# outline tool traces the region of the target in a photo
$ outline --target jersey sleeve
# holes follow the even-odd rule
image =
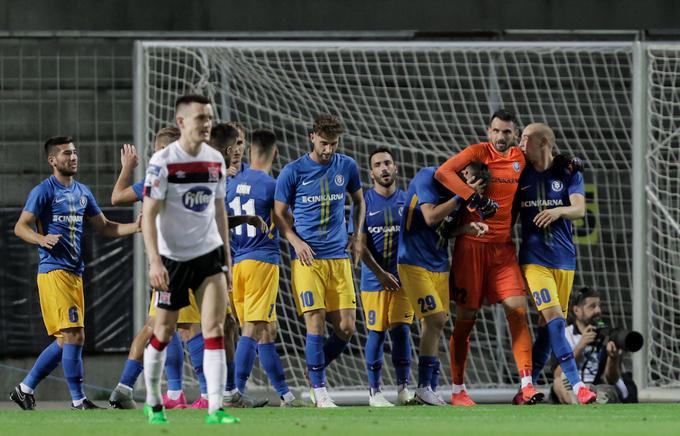
[[[140,181],[132,185],[132,189],[135,194],[137,202],[138,201],[142,201],[143,199],[144,185],[144,181]]]
[[[87,204],[85,208],[85,214],[87,217],[91,217],[99,215],[102,213],[101,209],[98,205],[94,196],[91,191],[88,190],[86,194],[87,200]]]
[[[274,200],[293,206],[295,195],[295,176],[291,166],[287,165],[282,170],[277,180]]]
[[[227,173],[226,164],[222,158],[222,163],[220,167],[220,173],[221,175],[217,185],[215,196],[218,199],[223,199],[226,197],[227,187]]]
[[[435,180],[427,173],[420,173],[416,176],[415,185],[415,192],[418,199],[418,205],[427,204],[437,204],[439,200],[439,195],[434,184]]]
[[[164,200],[167,192],[168,176],[167,166],[165,164],[159,154],[155,154],[151,159],[146,171],[146,174],[144,184],[144,195],[157,200]]]
[[[569,182],[568,191],[569,195],[576,194],[580,194],[585,196],[585,186],[582,173],[580,171],[573,174]]]
[[[350,158],[348,168],[348,177],[347,192],[353,193],[357,191],[362,187],[361,184],[360,176],[358,167],[354,159]]]
[[[467,200],[476,192],[457,174],[461,171],[470,163],[474,161],[484,161],[484,145],[480,144],[476,144],[468,147],[463,150],[449,159],[437,169],[434,177],[438,181],[453,193],[462,197]]]
[[[38,217],[51,201],[52,197],[51,193],[47,190],[43,184],[41,184],[33,188],[30,193],[27,200],[23,210],[31,213]]]

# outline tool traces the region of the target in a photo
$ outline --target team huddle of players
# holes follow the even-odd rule
[[[317,115],[309,135],[312,151],[285,165],[276,180],[270,175],[277,153],[275,134],[265,128],[251,133],[248,165],[241,163],[246,130],[239,123],[214,124],[210,100],[189,94],[176,101],[176,127],[159,131],[144,182],[128,183],[137,159],[134,147],[126,145],[121,152],[123,168],[111,199],[115,205],[144,200],[141,224],[149,265],[149,280],[154,290],[149,320],[133,342],[121,379],[109,399],[114,408],[135,408],[131,389],[143,371],[147,393],[144,411],[151,424],[167,423],[165,408],[188,407],[182,389],[183,341],[186,345],[203,394],[191,407],[208,408],[207,423],[238,423],[222,406],[257,407],[267,403],[248,396],[244,390],[257,356],[285,407],[304,405],[290,392],[276,348],[276,302],[279,284],[279,236],[291,244],[291,279],[296,306],[306,325],[306,371],[315,407],[337,407],[326,389],[326,368],[343,353],[356,327],[356,299],[351,260],[361,264],[361,301],[369,333],[365,348],[370,406],[393,407],[380,390],[383,350],[388,330],[392,341],[392,361],[398,385],[397,404],[446,405],[437,389],[439,374],[438,344],[449,317],[449,299],[455,300],[456,313],[450,351],[453,388],[450,405],[474,406],[465,388],[464,375],[474,317],[483,304],[503,304],[521,384],[513,403],[534,404],[544,397],[533,387],[551,352],[556,357],[581,403],[593,403],[596,395],[581,382],[571,349],[564,336],[566,314],[576,261],[570,221],[585,214],[584,184],[578,159],[553,154],[555,135],[546,124],[530,124],[520,133],[517,118],[503,109],[491,115],[487,142],[470,145],[438,167],[420,169],[405,192],[397,187],[398,164],[388,148],[374,149],[366,163],[374,188],[363,191],[357,162],[337,150],[345,127],[332,115]],[[82,261],[79,250],[83,216],[94,217],[95,229],[115,237],[138,231],[138,225],[107,222],[87,188],[73,179],[78,162],[71,138],[52,138],[45,147],[54,175],[33,190],[15,230],[21,239],[40,245],[39,291],[45,325],[58,339],[43,352],[27,377],[9,396],[24,409],[34,408],[33,389],[61,361],[76,409],[96,408],[82,392]],[[411,362],[410,326],[416,315],[421,323],[416,391],[409,391]],[[542,315],[533,348],[527,320],[527,290]],[[510,231],[518,213],[522,224],[522,241],[518,261]],[[160,379],[165,366],[169,391],[161,396]],[[345,220],[346,194],[351,198],[350,221]],[[233,321],[235,316],[241,326],[240,339]],[[449,243],[455,239],[453,254],[449,259]],[[326,320],[334,327],[326,337]]]

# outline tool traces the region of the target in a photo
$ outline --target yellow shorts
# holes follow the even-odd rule
[[[566,318],[567,315],[570,295],[574,279],[575,271],[556,269],[534,264],[522,265],[522,270],[526,280],[530,294],[534,301],[538,311],[541,311],[547,308],[559,306]]]
[[[403,289],[395,291],[361,291],[361,300],[367,328],[374,331],[384,331],[388,329],[390,325],[400,323],[412,324],[414,316],[414,311],[410,302]]]
[[[312,266],[305,266],[297,259],[291,263],[293,292],[299,314],[318,309],[324,309],[329,312],[345,309],[356,309],[356,299],[353,278],[349,259],[315,259]]]
[[[200,312],[193,291],[189,289],[189,297],[190,305],[182,308],[179,311],[177,324],[199,324],[201,320]],[[156,312],[155,301],[157,297],[157,292],[152,291],[152,293],[148,316],[151,317],[155,316]]]
[[[441,312],[445,312],[448,319],[449,313],[449,272],[432,272],[417,266],[402,264],[398,264],[399,277],[403,288],[417,315],[421,319]]]
[[[61,330],[68,328],[84,327],[84,298],[82,277],[65,270],[54,270],[47,273],[38,274],[37,280],[41,310],[47,333],[56,337],[62,337]]]
[[[253,260],[244,260],[234,265],[233,280],[233,300],[239,322],[242,327],[245,322],[264,321],[269,322],[276,321],[276,312],[275,307],[279,284],[279,265]]]

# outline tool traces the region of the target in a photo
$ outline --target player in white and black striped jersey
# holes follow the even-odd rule
[[[176,105],[176,122],[181,132],[180,139],[153,155],[146,172],[143,211],[143,235],[149,263],[149,280],[152,287],[158,291],[156,321],[153,334],[144,354],[144,370],[147,392],[145,411],[151,424],[167,423],[160,394],[160,381],[166,346],[175,330],[179,308],[189,305],[189,292],[194,289],[201,312],[201,322],[205,345],[203,368],[207,384],[209,408],[205,423],[231,423],[239,421],[222,410],[222,397],[226,372],[223,329],[227,302],[227,289],[231,285],[228,222],[224,201],[226,190],[226,166],[222,155],[208,145],[213,118],[213,110],[209,100],[201,96],[189,95],[178,98]]]

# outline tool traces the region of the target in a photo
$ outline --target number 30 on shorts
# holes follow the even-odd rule
[[[549,290],[545,288],[544,288],[539,291],[534,291],[532,294],[533,298],[537,307],[551,302],[551,296]]]

